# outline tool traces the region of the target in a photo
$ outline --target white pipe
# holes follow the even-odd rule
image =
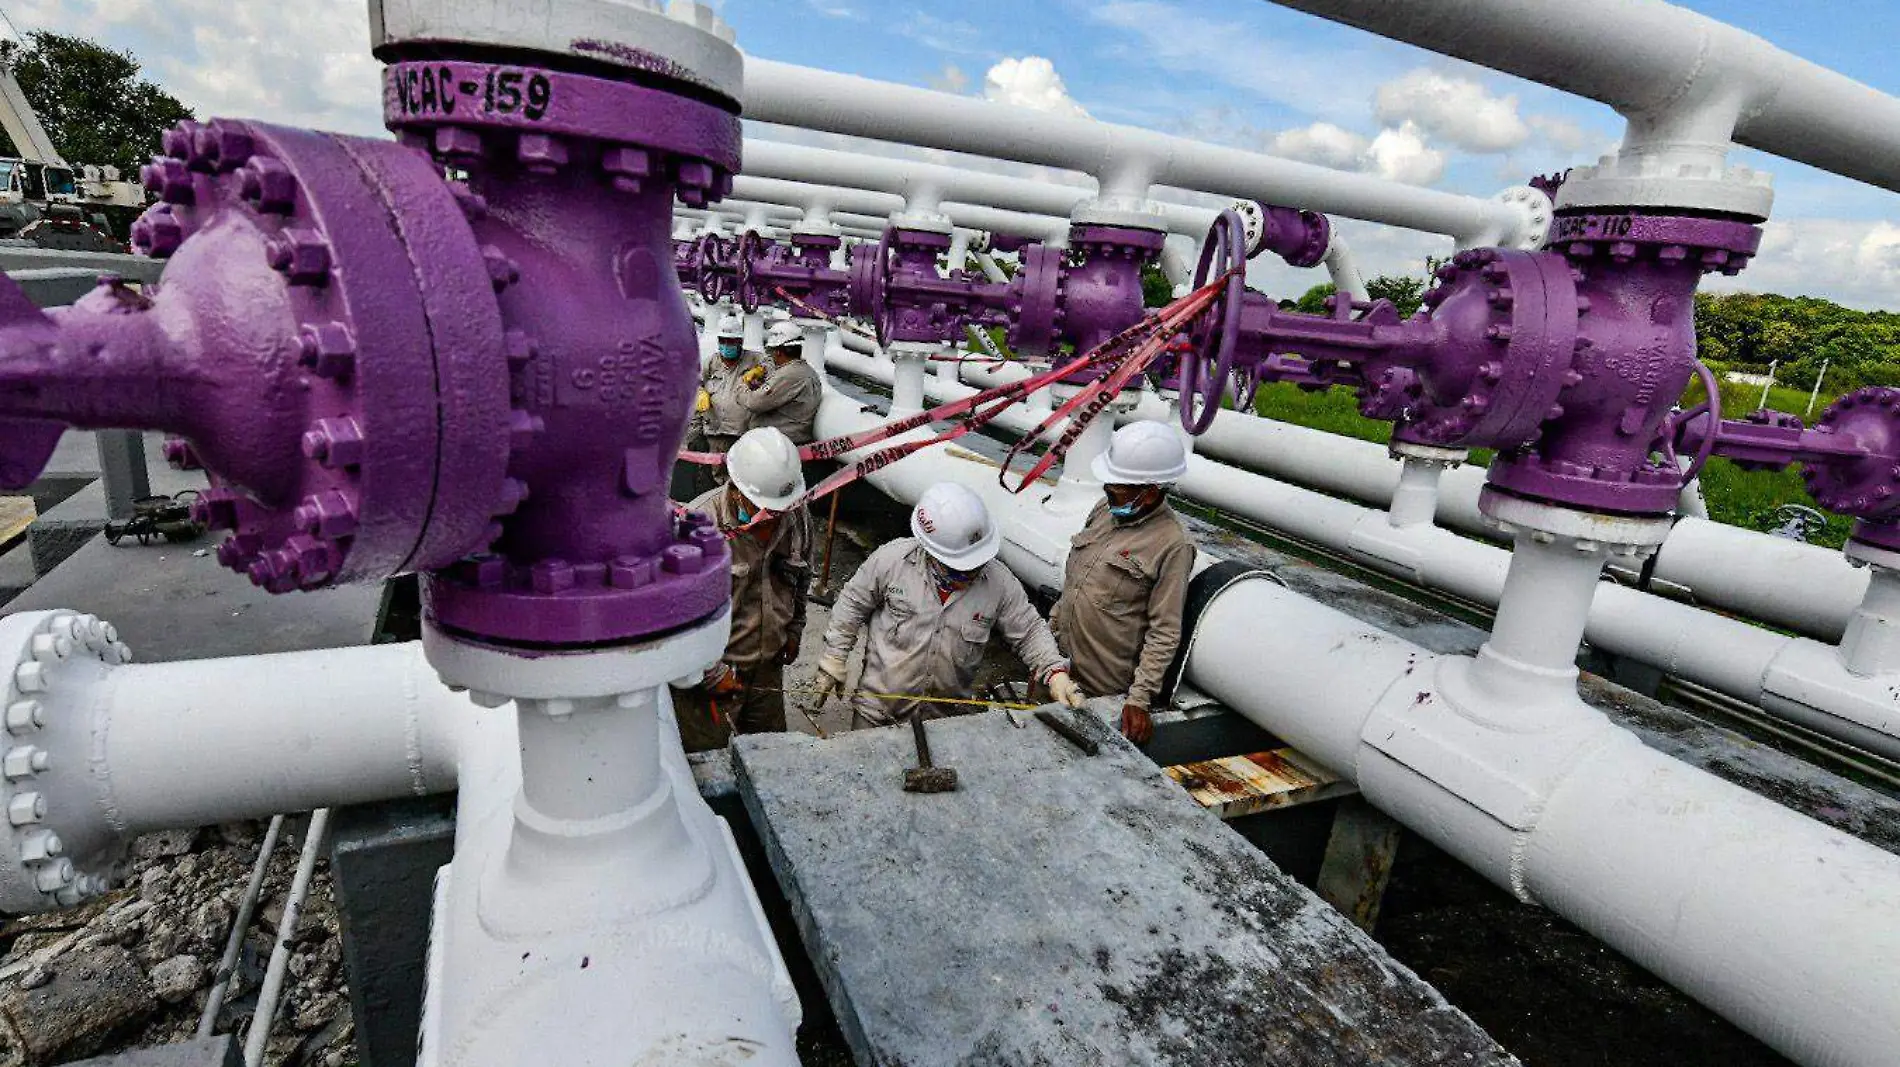
[[[196,1038],[211,1037],[235,973],[238,963],[285,818],[280,814],[272,816],[265,832],[244,894],[240,901],[227,938],[226,946],[214,975],[214,980],[195,1031]]]
[[[258,997],[257,1005],[249,1026],[244,1052],[245,1067],[261,1067],[283,990],[284,980],[291,953],[290,947],[295,936],[324,839],[327,834],[330,809],[322,808],[312,812],[298,864],[277,929],[275,941]]]
[[[724,650],[731,620],[724,615],[708,624],[636,645],[532,658],[459,642],[429,626],[422,642],[445,683],[464,686],[482,706],[514,705],[514,713],[490,716],[470,735],[458,797],[454,859],[437,878],[418,1059],[420,1067],[481,1067],[535,1063],[745,1063],[768,1067],[795,1067],[799,1003],[728,829],[697,793],[674,725],[668,684],[693,685]]]
[[[1891,1062],[1893,1018],[1900,1017],[1900,929],[1891,911],[1900,887],[1900,859],[1654,751],[1579,702],[1568,684],[1551,684],[1542,711],[1529,715],[1521,698],[1493,704],[1477,686],[1468,658],[1438,656],[1263,580],[1233,585],[1204,611],[1187,673],[1193,684],[1359,785],[1370,801],[1501,885],[1556,911],[1785,1054],[1813,1066],[1870,1067]],[[1273,655],[1262,657],[1260,633],[1273,633]]]
[[[1142,130],[748,57],[743,107],[752,119],[1083,171],[1097,177],[1103,198],[1147,198],[1152,184],[1262,200],[1452,236],[1463,245],[1515,244],[1529,232],[1529,213],[1505,203],[1426,189]]]
[[[1335,229],[1330,233],[1328,247],[1324,255],[1324,264],[1337,291],[1356,301],[1368,301],[1370,297],[1364,280],[1344,236]]]
[[[1631,120],[1631,143],[1709,140],[1724,148],[1730,140],[1891,190],[1900,191],[1900,100],[1784,51],[1758,37],[1689,10],[1654,0],[1601,0],[1585,5],[1498,0],[1459,0],[1426,4],[1396,4],[1380,0],[1277,0],[1282,4],[1606,103]]]

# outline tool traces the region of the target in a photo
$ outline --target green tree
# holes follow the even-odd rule
[[[1367,293],[1374,300],[1386,300],[1391,302],[1402,316],[1408,317],[1416,313],[1421,306],[1425,283],[1422,279],[1408,276],[1391,276],[1387,275],[1374,278],[1367,282]]]
[[[1329,282],[1310,287],[1294,304],[1293,309],[1304,313],[1318,314],[1326,312],[1325,301],[1336,293],[1336,287]]]
[[[1173,301],[1173,287],[1158,264],[1150,264],[1143,269],[1141,277],[1144,305],[1148,308],[1156,308],[1165,306]]]
[[[142,76],[141,65],[131,53],[113,50],[83,38],[37,31],[28,34],[26,43],[0,42],[0,61],[10,66],[29,104],[33,107],[53,144],[70,164],[116,165],[128,178],[135,177],[139,166],[159,151],[163,130],[194,115],[184,104]],[[6,136],[0,136],[8,154],[22,155]]]

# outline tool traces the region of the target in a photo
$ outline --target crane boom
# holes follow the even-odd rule
[[[10,65],[0,64],[0,125],[12,140],[16,149],[25,159],[60,167],[68,166],[48,137],[12,72]]]

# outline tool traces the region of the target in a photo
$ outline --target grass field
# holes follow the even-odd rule
[[[1773,471],[1745,471],[1721,458],[1711,460],[1701,475],[1703,490],[1711,519],[1765,532],[1777,526],[1776,510],[1787,504],[1812,505],[1796,469]],[[1353,394],[1345,388],[1310,394],[1288,384],[1263,385],[1254,399],[1256,410],[1265,417],[1384,444],[1390,437],[1391,425],[1359,416]],[[1724,416],[1733,417],[1755,409],[1761,398],[1761,387],[1724,382],[1722,387]],[[1805,412],[1809,396],[1804,392],[1776,387],[1770,391],[1769,408],[1799,414]],[[1835,547],[1844,543],[1852,520],[1829,514],[1825,528],[1811,536],[1813,542]],[[1473,450],[1472,463],[1487,465],[1491,457],[1485,450]],[[1834,398],[1824,392],[1815,410],[1817,414]],[[1702,390],[1696,386],[1686,400],[1699,403]]]

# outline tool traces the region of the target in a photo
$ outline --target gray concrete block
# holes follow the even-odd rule
[[[235,1036],[228,1034],[80,1061],[68,1067],[240,1067],[243,1062],[242,1049]]]
[[[1096,722],[1102,753],[1088,758],[1036,723],[1019,731],[993,713],[930,723],[936,762],[958,769],[962,785],[954,794],[918,795],[901,792],[902,771],[916,762],[908,730],[867,730],[823,742],[796,735],[743,735],[731,746],[738,784],[851,1049],[860,1063],[961,1064],[1397,1065],[1425,1063],[1510,1064],[1517,1062],[1442,997],[1190,799],[1137,750]]]
[[[434,886],[437,871],[453,857],[454,797],[449,795],[343,808],[332,817],[331,868],[338,906],[359,1063],[363,1067],[407,1067],[414,1063],[421,1010]]]
[[[70,305],[96,287],[100,272],[92,269],[64,267],[12,271],[7,275],[19,286],[30,301],[40,308],[46,308]]]

